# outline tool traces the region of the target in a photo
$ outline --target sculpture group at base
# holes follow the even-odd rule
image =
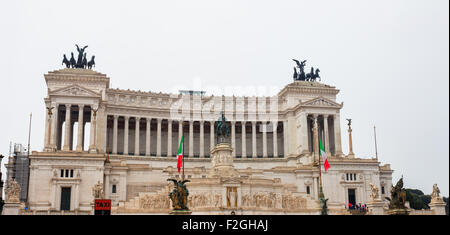
[[[64,53],[63,58],[62,64],[65,64],[66,68],[75,68],[92,69],[92,67],[95,67],[95,56],[92,56],[90,61],[88,63],[87,59],[87,55],[88,54],[83,51],[89,46],[85,46],[81,48],[76,44],[77,49],[78,53],[78,58],[79,59],[75,60],[73,51],[72,53],[71,51],[71,57],[69,61]]]
[[[178,181],[174,179],[167,179],[167,181],[171,181],[174,182],[174,187],[173,191],[169,193],[169,198],[171,199],[173,208],[174,211],[181,210],[189,210],[188,205],[187,207],[188,201],[189,192],[186,187],[185,183],[191,181],[187,180],[180,180]]]

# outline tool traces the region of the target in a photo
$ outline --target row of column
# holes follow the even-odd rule
[[[325,149],[326,155],[330,155],[331,150],[330,149],[331,144],[330,140],[329,125],[328,121],[329,115],[309,114],[309,116],[312,120],[313,127],[311,126],[313,134],[313,143],[312,141],[313,148],[313,152],[319,151],[319,144],[317,140],[319,136],[320,136]],[[334,118],[332,123],[334,128],[332,129],[334,132],[334,148],[335,154],[339,155],[342,154],[340,135],[340,131],[339,116],[330,116]],[[318,117],[322,116],[323,120],[323,126],[319,125]]]
[[[118,123],[119,115],[114,115],[113,128],[113,133],[112,154],[117,154],[118,138]],[[128,154],[129,121],[130,117],[128,116],[124,116],[124,155]],[[156,118],[157,122],[156,149],[157,147],[156,155],[161,157],[161,128],[162,118]],[[189,120],[189,149],[188,156],[193,157],[194,155],[194,134],[193,129],[194,122]],[[172,124],[173,120],[168,119],[167,156],[172,156]],[[145,118],[146,122],[146,146],[145,155],[150,156],[150,133],[151,131],[150,126],[151,118]],[[277,128],[278,122],[272,122],[273,128],[273,155],[278,157],[278,143]],[[252,157],[257,158],[256,126],[256,120],[252,122]],[[204,147],[204,125],[205,121],[199,121],[200,125],[200,153],[199,157],[203,158],[205,156]],[[235,132],[236,121],[231,122],[231,143],[233,150],[233,157],[236,157],[236,130]],[[242,130],[242,155],[243,157],[247,156],[246,151],[246,133],[245,122],[241,122],[243,127]],[[135,146],[134,155],[140,155],[140,132],[135,130]],[[215,121],[208,121],[210,124],[210,147],[215,146],[215,142],[214,127]],[[263,157],[268,157],[267,148],[267,132],[263,130]],[[183,121],[175,120],[178,124],[178,143],[180,142],[183,131],[182,125]],[[135,117],[136,122],[136,130],[140,130],[140,123],[141,117]]]
[[[84,116],[85,104],[64,104],[66,109],[65,116],[65,131],[64,144],[61,150],[67,151],[71,150],[72,141],[73,133],[73,128],[71,124],[72,119],[71,114],[72,108],[76,106],[78,107],[78,125],[77,142],[76,151],[83,151],[84,135],[84,128],[86,120],[83,120]],[[52,107],[47,107],[47,117],[44,148],[46,150],[56,150],[58,141],[58,117],[60,104],[56,104]],[[89,151],[95,150],[96,122],[96,111],[90,105],[90,120],[91,124],[90,133],[90,140]]]

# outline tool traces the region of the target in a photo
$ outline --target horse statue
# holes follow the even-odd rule
[[[218,124],[216,130],[217,139],[217,143],[221,143],[225,142],[226,138],[229,137],[230,133],[230,128],[226,121],[226,119],[223,111],[221,114],[221,116],[218,120]]]
[[[87,53],[84,53],[83,59],[82,62],[82,68],[86,69],[87,65],[87,57],[86,59]]]
[[[75,68],[76,64],[76,60],[74,58],[74,54],[75,53],[71,52],[71,56],[70,63],[71,68]]]
[[[319,74],[320,70],[318,69],[315,70],[315,71],[314,73],[314,68],[312,66],[311,68],[311,72],[306,75],[306,80],[309,81],[316,81],[317,78],[320,78]]]
[[[188,205],[187,207],[188,201],[189,192],[186,187],[185,183],[190,181],[188,180],[178,181],[175,179],[167,179],[167,181],[171,181],[174,183],[174,187],[173,191],[168,194],[170,195],[168,195],[172,202],[173,209],[176,210],[189,210]]]
[[[65,54],[64,53],[63,58],[62,64],[65,64],[66,66],[66,68],[70,68],[70,62],[67,58]]]
[[[88,69],[92,69],[93,65],[95,68],[95,61],[94,60],[95,56],[92,56],[91,60],[87,63],[87,65]]]

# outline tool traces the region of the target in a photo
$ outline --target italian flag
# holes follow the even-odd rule
[[[177,155],[178,158],[177,163],[178,172],[180,172],[180,170],[183,164],[183,141],[184,133],[181,138],[181,139],[178,150]]]
[[[324,166],[326,172],[330,167],[330,166],[328,162],[324,147],[323,146],[320,138],[319,136],[319,141],[320,155],[322,158],[324,162]]]

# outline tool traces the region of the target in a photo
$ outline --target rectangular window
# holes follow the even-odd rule
[[[308,186],[307,185],[306,190],[307,194],[310,194],[310,187]]]
[[[381,193],[384,194],[385,194],[385,189],[383,185],[381,188]]]
[[[354,174],[354,178],[352,178],[356,181],[357,180],[356,175],[357,174]]]
[[[70,177],[73,178],[73,169],[71,169],[70,172]]]
[[[69,175],[69,170],[67,168],[65,171],[65,177],[68,177]]]
[[[116,184],[112,185],[112,193],[116,193],[116,185],[114,185]]]
[[[353,174],[350,174],[350,180],[353,180]]]
[[[64,177],[64,171],[65,170],[61,169],[61,173],[60,177]]]

